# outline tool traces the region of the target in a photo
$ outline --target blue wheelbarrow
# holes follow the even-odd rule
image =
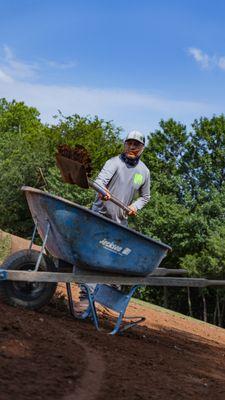
[[[135,322],[130,322],[120,327],[128,304],[137,287],[145,281],[146,276],[151,275],[171,249],[168,245],[145,236],[106,218],[86,208],[40,190],[28,187],[23,187],[35,225],[30,248],[13,254],[5,260],[1,267],[0,280],[0,298],[14,305],[21,305],[31,309],[38,309],[49,302],[55,291],[58,282],[66,282],[71,313],[74,317],[84,319],[88,317],[92,318],[96,328],[99,329],[99,321],[96,309],[96,302],[118,314],[116,324],[111,334],[126,329],[144,319],[138,316]],[[89,305],[86,311],[81,314],[77,313],[72,299],[71,282],[82,284],[86,289],[89,301]],[[32,248],[37,230],[42,240],[42,245],[40,253]],[[111,283],[131,285],[128,293],[124,293],[119,289],[106,285]],[[93,294],[86,283],[98,283]],[[138,284],[132,285],[131,281]]]

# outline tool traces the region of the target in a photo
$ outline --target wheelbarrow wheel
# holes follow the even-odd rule
[[[21,306],[28,309],[37,310],[49,303],[55,292],[57,285],[56,283],[44,282],[9,281],[4,281],[0,282],[0,300],[14,306]],[[1,269],[8,270],[33,271],[40,253],[35,250],[21,250],[11,255],[5,260],[1,266]],[[53,262],[47,255],[43,254],[39,268],[40,271],[49,272],[57,271]]]

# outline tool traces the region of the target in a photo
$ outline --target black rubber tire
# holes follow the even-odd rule
[[[34,282],[8,281],[2,281],[0,284],[0,300],[14,306],[21,306],[33,310],[39,309],[49,303],[55,292],[58,283],[42,282]],[[35,250],[21,250],[11,255],[5,260],[1,266],[1,269],[8,270],[33,270],[37,261],[38,257],[40,253]],[[41,271],[52,272],[56,271],[55,265],[51,259],[44,254],[42,257],[39,269]]]

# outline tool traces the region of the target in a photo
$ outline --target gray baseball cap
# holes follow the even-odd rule
[[[128,140],[136,140],[144,145],[145,145],[145,136],[140,132],[136,130],[132,130],[134,131],[129,132],[126,137],[125,139],[125,143]]]

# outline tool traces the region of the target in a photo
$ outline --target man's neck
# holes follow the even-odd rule
[[[120,157],[122,160],[123,161],[127,164],[131,166],[136,166],[138,164],[140,157],[137,157],[132,159],[127,157],[125,153],[122,153],[120,156]]]

